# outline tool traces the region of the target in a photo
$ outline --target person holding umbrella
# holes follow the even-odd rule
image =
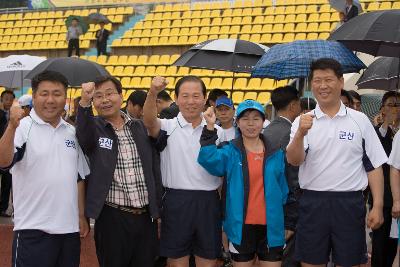
[[[358,16],[359,11],[357,6],[353,4],[353,0],[346,0],[345,18],[344,22],[345,21],[346,22],[355,17]]]
[[[79,37],[83,34],[83,30],[79,24],[79,20],[77,18],[73,18],[67,32],[66,39],[68,43],[68,57],[72,56],[73,49],[75,49],[76,55],[76,56],[80,57]]]
[[[296,118],[291,127],[290,141],[287,147],[287,162],[295,166],[299,166],[299,183],[302,190],[302,195],[299,201],[299,213],[296,236],[295,253],[296,259],[302,262],[302,266],[325,266],[329,260],[329,255],[332,250],[333,262],[339,266],[357,266],[367,263],[368,259],[367,254],[365,226],[366,207],[362,191],[369,185],[373,198],[373,206],[367,218],[368,228],[377,229],[383,224],[383,179],[382,166],[387,160],[387,156],[371,123],[366,115],[345,106],[340,99],[341,90],[344,85],[343,72],[340,63],[333,59],[322,58],[312,62],[310,69],[310,78],[312,90],[318,104],[314,110]]]
[[[103,55],[107,55],[107,43],[110,33],[110,31],[104,28],[105,24],[106,23],[102,21],[100,22],[99,23],[100,29],[96,31],[96,40],[97,54],[98,56]]]

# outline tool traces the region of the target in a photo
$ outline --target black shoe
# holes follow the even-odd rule
[[[8,214],[4,211],[3,211],[1,212],[0,213],[0,217],[7,217],[8,218],[12,216]]]

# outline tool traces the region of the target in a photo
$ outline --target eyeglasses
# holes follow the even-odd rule
[[[117,95],[120,93],[113,91],[109,91],[111,92],[105,92],[104,94],[98,93],[93,95],[93,99],[97,101],[99,101],[103,99],[103,98],[108,99],[109,99],[115,95]]]
[[[384,106],[386,106],[392,108],[397,107],[395,108],[400,107],[400,103],[389,103]]]

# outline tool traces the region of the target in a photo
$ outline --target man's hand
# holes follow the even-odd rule
[[[302,137],[306,136],[308,132],[312,127],[313,123],[314,115],[308,114],[304,114],[300,116],[299,126],[298,131],[298,133],[300,133]]]
[[[19,105],[15,104],[10,108],[9,125],[15,129],[19,126],[20,121],[24,116],[24,111]]]
[[[151,92],[157,95],[157,94],[165,89],[168,84],[168,80],[166,80],[166,78],[159,76],[155,76],[157,77],[154,77],[151,84],[150,91]]]
[[[377,229],[382,225],[384,221],[382,208],[379,208],[373,207],[371,211],[369,213],[367,220],[367,226],[373,230]]]
[[[84,83],[81,85],[82,89],[81,95],[81,99],[79,103],[81,106],[86,107],[90,105],[93,97],[95,86],[94,82],[87,82],[89,83]]]
[[[393,201],[392,212],[392,217],[397,219],[398,218],[400,217],[400,201]]]
[[[216,116],[214,112],[214,108],[213,107],[209,107],[204,113],[203,115],[205,120],[206,120],[207,124],[207,129],[211,131],[215,130],[214,129],[214,125],[216,121]]]
[[[285,230],[285,239],[286,241],[290,239],[294,234],[294,231],[289,230]]]
[[[84,238],[89,234],[90,230],[90,226],[86,217],[84,216],[79,216],[79,223],[80,237],[83,238]]]

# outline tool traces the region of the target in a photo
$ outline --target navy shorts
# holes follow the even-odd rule
[[[362,191],[352,192],[323,192],[304,190],[299,202],[299,217],[296,235],[295,254],[296,260],[306,263],[316,265],[324,264],[328,263],[330,253],[332,250],[333,261],[336,265],[345,266],[353,266],[367,263],[368,259],[366,243],[365,224],[366,208],[363,196]]]
[[[240,245],[229,243],[229,250],[231,254],[232,258],[235,262],[245,262],[252,261],[257,254],[259,260],[262,261],[277,262],[282,260],[283,250],[283,246],[270,248],[267,244],[267,225],[250,225],[244,224],[242,232],[242,240]]]
[[[80,261],[80,238],[79,233],[61,234],[49,234],[39,230],[20,230],[14,232],[14,236],[12,254],[12,266],[21,267],[29,267],[33,266],[48,267],[79,267]]]
[[[163,207],[161,219],[160,254],[162,256],[175,259],[193,254],[202,258],[209,259],[214,259],[218,258],[221,252],[222,240],[221,211],[219,195],[217,191],[207,191],[187,190],[167,189],[163,201]]]

